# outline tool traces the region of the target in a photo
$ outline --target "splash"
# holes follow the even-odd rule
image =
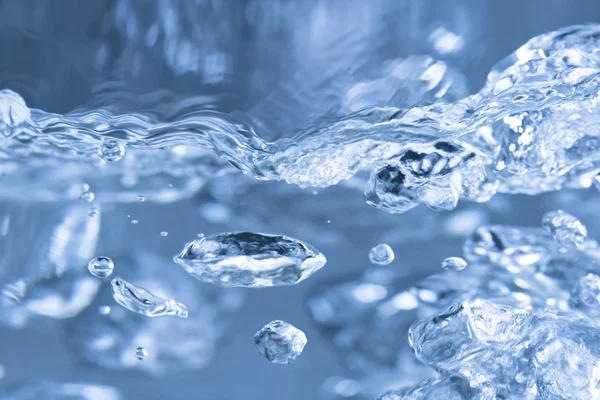
[[[68,184],[83,179],[113,178],[117,201],[131,198],[118,182],[120,177],[143,187],[158,201],[168,201],[196,190],[210,177],[231,165],[259,180],[282,180],[302,186],[331,186],[351,177],[358,172],[392,164],[408,148],[434,144],[441,140],[456,140],[460,146],[473,147],[473,156],[485,169],[481,180],[472,184],[487,195],[474,200],[484,201],[496,192],[533,194],[568,187],[589,187],[598,171],[596,133],[599,59],[597,53],[598,24],[566,28],[535,37],[493,68],[484,87],[476,94],[452,102],[453,84],[460,79],[443,63],[426,57],[414,57],[400,62],[387,73],[397,89],[411,90],[410,103],[400,107],[370,104],[358,86],[348,90],[352,104],[339,119],[323,121],[273,142],[262,139],[249,119],[203,109],[177,109],[169,114],[133,113],[121,114],[109,109],[81,110],[62,115],[27,108],[19,94],[6,90],[0,92],[0,117],[5,144],[2,156],[3,173],[11,184],[43,170],[61,165],[78,165],[76,172],[63,173],[52,179],[53,183],[63,183],[53,189],[38,182],[36,190],[43,189],[48,199],[68,196]],[[472,197],[444,184],[440,190],[454,198],[444,209],[451,207],[456,196]],[[164,179],[174,180],[178,185],[172,190],[161,190],[156,185]],[[429,195],[416,200],[432,206]],[[451,170],[453,176],[465,177],[465,172]],[[4,196],[17,196],[14,189]],[[362,85],[379,85],[376,80]],[[437,152],[426,147],[425,154]],[[426,71],[415,76],[415,70]]]
[[[598,313],[598,263],[599,247],[595,241],[588,240],[583,245],[566,250],[543,229],[502,226],[480,227],[465,244],[464,254],[470,265],[466,271],[449,271],[428,277],[414,286],[406,286],[398,272],[378,269],[368,271],[359,279],[328,287],[311,298],[309,304],[312,315],[343,355],[349,357],[356,373],[362,376],[365,387],[377,381],[379,386],[410,386],[381,395],[380,399],[484,398],[594,398],[598,396]],[[430,371],[407,366],[419,363],[432,367]],[[360,294],[367,290],[380,295],[367,297]],[[413,351],[406,351],[406,338]],[[420,378],[427,381],[415,384]],[[399,335],[404,330],[409,336]]]

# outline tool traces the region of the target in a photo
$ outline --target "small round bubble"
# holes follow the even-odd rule
[[[94,193],[90,191],[84,191],[80,196],[80,200],[81,200],[88,203],[93,201],[95,197]]]
[[[376,246],[371,249],[369,253],[369,259],[372,264],[381,265],[386,265],[391,263],[394,259],[395,255],[391,247],[384,243]]]
[[[110,306],[100,306],[98,310],[101,315],[107,315],[109,314],[111,310]]]
[[[146,349],[142,347],[138,347],[136,350],[135,354],[137,359],[141,361],[142,360],[146,359],[148,355],[148,353]]]
[[[104,142],[101,146],[98,152],[99,156],[104,160],[108,162],[115,162],[121,160],[124,156],[126,151],[124,145],[118,141],[113,139],[111,139]]]
[[[96,277],[101,278],[105,278],[111,275],[114,269],[114,264],[112,260],[107,257],[102,256],[92,259],[88,264],[88,269],[91,274]]]
[[[457,257],[449,257],[442,261],[442,268],[446,270],[452,270],[456,271],[465,269],[467,267],[467,263],[463,258]]]
[[[168,236],[168,232],[166,231],[162,231],[161,233],[160,231],[160,236],[164,237]]]
[[[90,217],[94,217],[98,215],[98,211],[97,209],[92,207],[88,211],[88,216]]]

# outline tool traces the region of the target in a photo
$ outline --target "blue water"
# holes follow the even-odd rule
[[[595,208],[600,162],[597,100],[600,86],[600,5],[593,1],[482,2],[478,1],[262,1],[176,0],[28,1],[0,0],[0,143],[0,399],[187,399],[218,400],[287,399],[372,399],[387,391],[410,388],[423,399],[464,398],[590,399],[600,395],[597,389],[597,324],[596,269],[599,214]],[[283,320],[304,332],[309,342],[288,366],[270,363],[257,350],[253,336],[270,321]],[[588,236],[570,218],[565,225],[542,229],[543,214],[560,208],[580,220]],[[502,225],[496,245],[474,251],[478,226]],[[88,261],[107,256],[115,263],[112,275],[103,279],[88,272]],[[394,260],[372,265],[368,252],[383,242],[393,250]],[[447,257],[465,257],[468,265],[463,271],[444,271],[440,265]],[[128,301],[115,298],[113,278],[121,278],[138,289],[123,292]],[[480,333],[476,315],[497,331]],[[287,239],[270,239],[238,232],[284,235]],[[175,262],[188,242],[187,264]],[[395,391],[387,399],[402,399],[408,392]],[[505,328],[507,313],[520,322]],[[502,367],[485,367],[493,360],[506,360]],[[535,230],[505,231],[509,225]]]

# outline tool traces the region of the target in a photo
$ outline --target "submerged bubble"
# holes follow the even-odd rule
[[[255,343],[258,349],[259,353],[272,363],[281,364],[288,364],[296,359],[302,352],[307,342],[306,335],[300,330],[288,323],[280,320],[276,320],[269,323],[256,333],[254,337]]]
[[[88,190],[86,191],[84,191],[80,196],[80,200],[81,200],[88,203],[93,201],[95,196],[94,193]]]
[[[88,216],[91,217],[96,217],[99,213],[97,209],[93,207],[88,210]]]
[[[110,306],[100,306],[99,309],[99,313],[102,315],[107,315],[109,314],[111,310]]]
[[[141,361],[142,360],[146,359],[148,355],[148,353],[146,349],[142,347],[138,347],[136,350],[135,355],[136,353],[136,358]]]
[[[449,257],[445,259],[444,259],[441,265],[443,269],[448,270],[456,270],[454,271],[466,269],[465,268],[467,267],[467,263],[463,258],[457,257]]]
[[[324,266],[326,260],[324,256],[311,246],[300,241],[289,237],[245,232],[219,234],[200,238],[187,244],[179,255],[174,257],[174,261],[181,266],[192,276],[202,281],[228,287],[234,286],[253,287],[263,287],[285,285],[292,285],[302,281]]]
[[[139,203],[140,202],[145,202],[146,200],[145,196],[141,195],[139,195],[137,199]]]
[[[91,274],[99,278],[105,278],[109,276],[113,273],[114,267],[114,262],[108,257],[100,256],[91,260],[88,264],[88,269]]]
[[[184,304],[179,303],[172,299],[164,299],[154,295],[142,288],[137,287],[130,283],[120,278],[116,278],[111,281],[113,297],[117,303],[129,310],[149,317],[176,316],[183,318],[188,318],[188,312],[187,308]]]
[[[369,253],[369,259],[372,264],[382,265],[386,265],[391,263],[394,259],[395,255],[392,249],[388,244],[382,243],[372,248]]]
[[[545,230],[563,247],[569,248],[581,246],[585,241],[587,236],[587,229],[577,218],[561,210],[549,212],[543,216],[542,225]]]
[[[160,236],[164,237],[168,236],[168,232],[166,231],[162,231],[161,233],[160,231]]]
[[[98,155],[104,160],[108,162],[115,162],[121,160],[124,156],[126,151],[124,145],[118,141],[114,139],[109,139],[104,141],[99,150]]]

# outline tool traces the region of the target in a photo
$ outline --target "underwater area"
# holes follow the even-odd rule
[[[600,2],[555,0],[501,1],[461,0],[0,0],[0,400],[580,400],[600,399],[600,243],[600,59]]]

